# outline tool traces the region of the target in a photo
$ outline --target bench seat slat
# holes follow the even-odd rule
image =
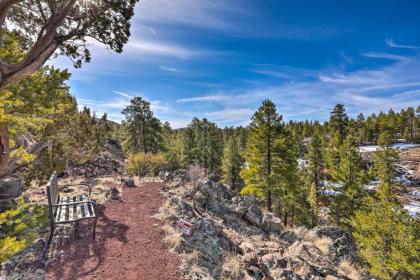
[[[63,223],[72,222],[84,219],[95,218],[96,214],[92,203],[88,202],[79,201],[80,197],[76,199],[82,204],[68,205],[58,206],[58,211],[61,215],[56,215],[55,223]],[[68,198],[62,199],[64,203],[72,202],[71,201],[69,196]]]

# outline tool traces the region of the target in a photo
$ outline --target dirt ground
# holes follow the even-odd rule
[[[160,222],[151,216],[157,213],[164,200],[160,192],[160,184],[156,182],[148,182],[134,188],[124,188],[122,194],[122,201],[108,201],[100,206],[96,240],[92,240],[90,235],[91,223],[85,222],[79,226],[82,238],[67,239],[62,245],[64,254],[48,271],[47,279],[122,279],[126,280],[135,279],[152,279],[171,280],[182,279],[178,269],[179,263],[177,257],[168,251],[163,241],[163,233],[160,228]]]

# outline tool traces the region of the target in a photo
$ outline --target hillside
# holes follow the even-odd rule
[[[293,229],[283,227],[282,221],[273,214],[263,211],[254,196],[238,196],[226,186],[212,181],[206,178],[199,180],[194,187],[186,172],[177,172],[175,174],[165,173],[160,174],[165,183],[163,190],[167,200],[157,217],[166,223],[163,228],[166,234],[165,239],[168,245],[180,258],[182,271],[186,279],[310,279],[317,277],[316,279],[369,279],[368,275],[355,266],[356,254],[354,241],[350,235],[338,227],[320,226],[310,230],[301,226]],[[177,223],[181,218],[193,223],[192,236],[182,235],[176,231]]]

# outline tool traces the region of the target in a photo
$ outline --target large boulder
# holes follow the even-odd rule
[[[261,228],[267,233],[281,233],[281,232],[283,229],[281,220],[272,213],[265,213],[262,218]]]
[[[256,226],[260,226],[261,224],[261,213],[262,215],[260,208],[254,205],[250,207],[249,208],[245,215],[245,219],[252,224]]]
[[[24,187],[24,183],[22,179],[16,178],[5,178],[7,179],[0,180],[0,199],[6,199],[15,198],[19,196],[23,191]]]
[[[237,196],[232,198],[233,210],[236,213],[241,217],[242,217],[248,212],[251,207],[254,212],[260,213],[261,210],[257,211],[255,209],[259,208],[259,203],[256,197],[254,196]]]
[[[325,275],[334,274],[334,268],[333,264],[329,258],[325,255],[313,244],[309,242],[296,241],[295,243],[290,246],[284,256],[288,259],[287,268],[291,270],[295,273],[300,277],[307,280],[309,276],[321,276]]]

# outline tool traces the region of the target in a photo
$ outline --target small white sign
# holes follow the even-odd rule
[[[177,230],[182,233],[188,236],[191,236],[192,232],[192,227],[193,225],[187,221],[183,219],[180,219],[178,222],[177,226]]]

